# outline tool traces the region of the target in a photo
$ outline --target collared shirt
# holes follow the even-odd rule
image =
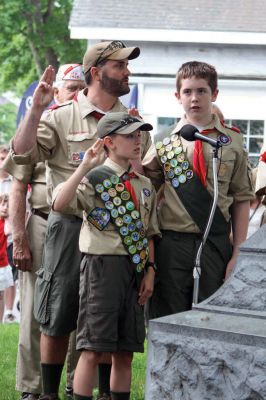
[[[230,217],[229,209],[233,202],[239,202],[252,199],[254,195],[251,179],[251,171],[248,161],[247,153],[244,149],[243,144],[242,135],[229,128],[222,125],[217,116],[213,116],[213,121],[204,129],[215,129],[209,135],[209,137],[216,139],[222,134],[226,135],[231,140],[219,150],[218,161],[218,184],[219,190],[218,205],[226,220],[229,221]],[[171,230],[179,232],[185,232],[198,233],[199,229],[186,210],[171,184],[168,180],[165,180],[162,166],[158,158],[154,144],[146,155],[143,161],[144,168],[146,175],[150,177],[154,185],[158,188],[162,185],[160,192],[160,200],[158,206],[158,211],[159,225],[161,229]],[[206,143],[202,143],[203,152],[206,164],[207,177],[207,190],[213,195],[212,155],[212,147]],[[181,137],[184,153],[192,166],[194,143],[187,141]],[[171,133],[178,133],[184,124],[188,123],[184,116]],[[199,208],[205,205],[199,204]]]
[[[77,100],[64,103],[56,108],[45,111],[41,119],[38,129],[36,146],[28,153],[24,155],[12,155],[15,162],[19,164],[24,164],[33,163],[46,160],[50,170],[51,188],[54,189],[58,184],[67,180],[81,162],[85,151],[97,140],[97,121],[94,117],[90,115],[92,111],[96,110],[95,106],[90,102],[87,96],[87,88],[78,93]],[[142,150],[143,156],[147,151],[151,143],[149,132],[142,135],[143,139]],[[126,111],[127,110],[118,99],[110,112]],[[73,215],[82,216],[81,210],[74,210]],[[48,201],[51,205],[51,196]]]
[[[50,210],[47,201],[47,189],[49,185],[46,184],[46,170],[45,163],[41,162],[34,164],[20,165],[16,164],[12,158],[10,152],[3,165],[4,170],[6,171],[15,178],[20,181],[27,185],[30,184],[31,190],[28,198],[27,199],[29,203],[30,208],[34,208],[48,214]],[[27,207],[28,209],[28,202]]]
[[[81,252],[92,254],[114,254],[119,255],[127,253],[122,243],[121,238],[114,224],[110,222],[103,231],[99,230],[87,220],[88,214],[96,207],[104,208],[104,204],[96,195],[93,187],[85,177],[79,185],[75,196],[68,207],[67,212],[71,213],[77,208],[81,208],[85,211],[80,236],[80,248]],[[135,192],[138,201],[140,214],[147,238],[160,234],[158,226],[156,211],[156,194],[150,180],[142,175],[135,173],[139,177],[130,180]],[[104,165],[112,169],[119,178],[127,171],[111,160],[107,158]],[[57,194],[61,189],[62,185],[60,185],[55,189],[53,197],[56,198]]]

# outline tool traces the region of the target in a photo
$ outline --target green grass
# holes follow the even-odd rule
[[[16,358],[18,339],[19,326],[15,324],[6,325],[0,324],[0,400],[17,400],[20,398],[20,394],[15,390],[16,370]],[[133,376],[131,392],[131,400],[144,400],[145,371],[146,357],[146,352],[143,354],[137,353],[134,355],[133,366]],[[61,400],[64,400],[65,374],[64,372],[62,379],[60,391]]]

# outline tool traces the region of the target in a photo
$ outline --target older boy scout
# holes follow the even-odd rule
[[[183,64],[177,74],[177,88],[176,97],[184,109],[185,115],[170,134],[152,147],[144,162],[146,173],[158,187],[163,184],[161,191],[162,195],[159,205],[159,222],[162,233],[162,240],[158,243],[156,255],[158,270],[158,280],[150,306],[150,317],[163,316],[190,309],[192,304],[193,280],[193,269],[197,251],[208,217],[213,191],[212,160],[212,150],[210,145],[199,141],[191,142],[182,138],[179,133],[184,124],[193,124],[201,133],[220,140],[224,145],[219,151],[218,180],[219,190],[218,205],[212,227],[201,258],[202,275],[200,280],[199,301],[204,300],[216,291],[230,273],[235,264],[240,243],[246,238],[249,210],[249,202],[253,195],[252,187],[246,152],[243,148],[242,136],[235,129],[226,127],[211,111],[212,103],[218,95],[217,82],[217,74],[215,68],[206,63],[194,61]],[[233,241],[233,249],[229,241],[230,225],[232,223]]]
[[[13,176],[13,182],[10,206],[14,239],[13,257],[17,267],[23,271],[19,273],[20,285],[20,301],[21,309],[19,342],[17,360],[16,389],[22,392],[21,399],[33,400],[38,398],[41,391],[40,348],[40,338],[39,325],[33,316],[34,290],[36,279],[36,271],[40,267],[47,224],[50,208],[47,203],[47,188],[45,163],[41,162],[24,166],[15,164],[9,156],[4,166],[5,170]],[[61,103],[74,97],[85,85],[83,69],[80,64],[66,64],[60,66],[54,84],[54,99],[56,103],[51,107],[55,109]],[[26,196],[29,183],[31,187],[29,200],[31,214],[27,224],[27,232],[25,228],[25,214]],[[73,369],[77,362],[77,354],[75,358],[72,351],[68,356],[69,363],[67,372],[69,376],[73,375]]]
[[[80,249],[85,255],[81,268],[80,304],[77,339],[77,348],[82,351],[75,374],[74,383],[74,400],[92,400],[92,387],[93,373],[100,360],[102,352],[112,352],[111,400],[126,400],[130,398],[131,366],[133,351],[144,352],[143,343],[145,335],[143,305],[150,296],[153,289],[154,273],[153,236],[159,233],[155,205],[155,192],[149,179],[137,173],[129,171],[130,164],[129,160],[137,159],[141,150],[141,130],[146,131],[152,129],[151,125],[145,123],[140,119],[121,112],[109,114],[102,118],[98,125],[98,136],[102,139],[86,152],[84,160],[72,176],[56,190],[53,208],[60,211],[65,208],[69,211],[79,206],[85,210],[80,239]],[[92,169],[99,161],[104,145],[109,156],[102,166]],[[143,277],[145,267],[147,271]]]
[[[138,57],[140,51],[138,47],[128,48],[120,41],[98,43],[87,50],[83,62],[85,77],[88,88],[78,94],[77,98],[46,114],[41,118],[45,106],[51,101],[54,72],[51,66],[47,68],[34,95],[31,109],[17,133],[13,143],[14,155],[14,160],[19,163],[33,163],[39,160],[48,160],[52,189],[68,178],[75,170],[80,163],[86,149],[95,142],[97,135],[96,130],[97,122],[105,113],[126,110],[117,97],[129,92],[128,80],[130,73],[128,69],[128,60]],[[37,290],[39,300],[35,305],[35,315],[41,326],[41,356],[44,399],[56,399],[70,331],[75,329],[78,310],[79,266],[81,259],[81,254],[78,247],[78,238],[82,220],[82,213],[80,209],[76,209],[74,214],[68,214],[50,213],[48,221],[48,228],[44,250],[43,264],[38,273]],[[142,135],[142,150],[144,155],[150,144],[150,137],[147,132]]]

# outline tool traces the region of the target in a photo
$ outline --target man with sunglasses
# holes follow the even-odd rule
[[[89,48],[84,56],[83,65],[87,87],[73,100],[65,103],[59,107],[43,114],[45,107],[50,103],[53,93],[54,70],[51,66],[47,67],[34,94],[32,106],[17,132],[13,142],[13,159],[18,163],[33,163],[46,160],[50,170],[51,190],[67,179],[81,163],[84,153],[97,139],[97,122],[105,114],[110,112],[127,111],[117,97],[129,92],[128,80],[130,75],[128,67],[128,61],[139,56],[140,51],[138,47],[127,48],[121,41],[99,43]],[[70,332],[75,330],[78,312],[79,290],[79,268],[81,257],[78,241],[82,220],[82,210],[78,207],[75,213],[56,213],[52,211],[49,216],[42,266],[38,272],[36,287],[35,316],[41,327],[41,362],[43,385],[43,400],[51,400],[58,399],[58,391],[62,369],[64,364]],[[147,132],[142,138],[142,157],[150,145],[150,138]]]

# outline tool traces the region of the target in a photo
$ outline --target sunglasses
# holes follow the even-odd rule
[[[140,122],[137,118],[131,117],[129,117],[120,121],[120,125],[115,128],[108,133],[108,135],[115,133],[115,132],[121,128],[133,123]]]
[[[107,57],[107,55],[105,56],[104,56],[107,52],[114,51],[118,49],[121,49],[126,47],[123,42],[119,41],[111,41],[108,46],[101,52],[96,61],[94,64],[95,68],[97,66],[100,61],[104,60],[105,57]],[[107,54],[109,55],[111,54]]]

